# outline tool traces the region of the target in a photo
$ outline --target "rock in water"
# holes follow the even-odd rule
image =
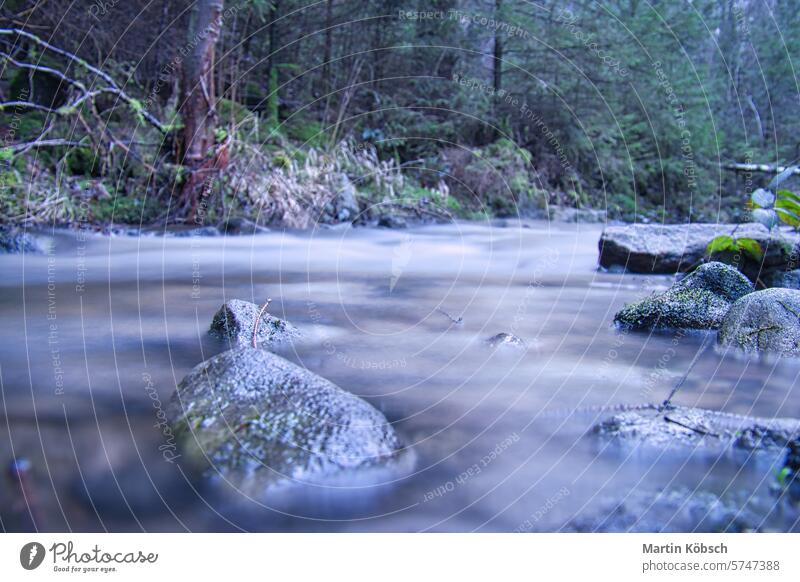
[[[378,221],[378,226],[380,227],[392,229],[402,229],[407,228],[408,225],[405,219],[401,216],[390,214],[385,214],[380,217]]]
[[[228,219],[221,222],[217,227],[219,231],[226,235],[254,235],[268,233],[270,229],[255,222],[243,217],[229,217]]]
[[[773,234],[763,225],[756,223],[747,223],[736,226],[728,224],[696,224],[683,225],[639,224],[606,227],[599,241],[599,265],[605,268],[624,268],[631,272],[670,274],[689,271],[704,259],[707,246],[711,240],[720,235],[730,235],[736,228],[735,237],[740,238],[752,238],[759,243],[764,253],[763,261],[752,261],[740,256],[740,267],[753,281],[755,275],[763,275],[768,272],[785,270],[791,263],[792,249],[798,242],[798,238],[790,233]],[[719,257],[726,262],[732,262],[725,258]]]
[[[3,229],[0,232],[0,253],[13,254],[42,254],[43,250],[36,239],[30,233],[16,229],[7,230]]]
[[[626,411],[614,415],[595,426],[593,431],[599,436],[613,439],[636,446],[646,444],[662,449],[667,447],[691,445],[695,447],[702,443],[708,447],[718,446],[738,448],[755,451],[782,448],[800,432],[800,420],[784,418],[763,418],[733,415],[703,409],[676,406],[660,410],[656,407],[648,409]]]
[[[172,231],[165,231],[165,235],[170,235],[177,237],[216,237],[221,235],[220,231],[217,227],[212,225],[213,226],[205,226],[193,228],[180,229]]]
[[[401,444],[395,432],[384,416],[370,404],[317,375],[265,350],[244,347],[221,353],[195,367],[180,383],[167,412],[186,457],[208,465],[208,474],[221,476],[247,491],[262,493],[276,486],[294,482],[319,483],[340,479],[345,471],[385,468],[400,456]]]
[[[214,336],[230,341],[231,347],[252,345],[252,338],[255,321],[261,308],[256,304],[242,300],[234,299],[223,304],[214,316],[209,332]],[[288,322],[265,313],[260,320],[257,341],[259,346],[268,349],[283,342],[287,342],[300,335],[298,329]]]
[[[717,329],[721,324],[723,319],[733,303],[737,300],[753,291],[753,286],[747,278],[735,269],[722,263],[711,262],[701,266],[662,294],[648,297],[638,302],[627,306],[615,315],[615,324],[632,329]]]
[[[764,514],[769,512],[770,506],[753,499],[752,491],[742,495],[728,495],[731,499],[723,499],[709,492],[695,489],[678,488],[651,491],[645,490],[628,491],[616,498],[605,498],[591,510],[573,519],[561,529],[567,532],[724,532],[729,533],[759,531],[764,527]]]
[[[578,223],[599,223],[607,221],[607,212],[604,210],[588,208],[581,208],[568,206],[550,205],[548,208],[548,214],[551,221],[555,222]]]
[[[794,270],[784,272],[780,271],[774,273],[769,276],[764,278],[764,282],[767,287],[777,287],[793,289],[800,289],[800,269],[792,269]]]
[[[487,339],[486,342],[489,347],[495,348],[503,346],[523,349],[527,347],[525,341],[518,337],[512,334],[504,332],[502,332]]]
[[[770,353],[785,356],[800,356],[800,291],[780,288],[773,288],[750,294],[735,302],[722,322],[718,337],[719,346],[734,347],[749,353]]]

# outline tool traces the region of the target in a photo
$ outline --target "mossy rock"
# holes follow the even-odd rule
[[[733,303],[740,298],[752,292],[754,288],[751,282],[736,269],[719,262],[710,262],[699,267],[664,293],[652,296],[627,306],[617,313],[614,320],[617,325],[630,329],[717,329]]]
[[[254,494],[294,483],[323,483],[355,476],[355,471],[386,466],[400,455],[401,443],[393,428],[381,413],[365,401],[309,371],[265,350],[244,347],[221,353],[195,367],[180,383],[167,411],[174,432],[187,458],[206,467],[207,475],[218,476]]]
[[[772,354],[795,357],[800,356],[800,291],[782,288],[773,288],[753,293],[739,300],[732,306],[721,325],[717,343],[723,347],[732,347],[748,353],[765,354]]]

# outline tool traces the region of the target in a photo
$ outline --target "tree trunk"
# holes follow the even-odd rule
[[[279,16],[279,0],[271,0],[270,7],[268,33],[267,79],[268,90],[267,103],[267,116],[273,125],[277,125],[279,120],[278,72],[274,54],[277,50],[277,32],[275,23]]]
[[[331,71],[331,67],[330,63],[332,56],[332,48],[333,42],[332,38],[333,16],[333,0],[327,0],[326,4],[325,23],[325,37],[324,46],[323,69],[323,90],[326,94],[330,92],[332,88]]]
[[[208,192],[207,178],[211,168],[209,153],[214,144],[214,133],[216,117],[214,75],[215,46],[220,34],[223,5],[223,0],[197,0],[188,33],[187,54],[183,68],[181,117],[184,124],[182,138],[182,163],[188,173],[182,190],[182,210],[191,219],[195,218],[199,205]]]
[[[498,95],[502,88],[502,70],[503,44],[502,33],[499,26],[494,35],[494,57],[493,80],[493,86],[495,95]],[[495,0],[495,20],[499,23],[502,9],[502,0]]]
[[[502,33],[499,26],[494,34],[493,45],[493,89],[494,89],[492,102],[493,114],[493,121],[495,128],[491,131],[494,135],[495,139],[499,137],[501,132],[500,128],[501,124],[500,115],[502,100],[502,72],[503,44]],[[495,7],[494,18],[497,23],[502,22],[502,0],[495,0]]]

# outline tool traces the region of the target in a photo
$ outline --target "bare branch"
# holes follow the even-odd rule
[[[78,80],[70,78],[65,74],[53,68],[19,61],[14,58],[10,55],[0,50],[0,57],[5,59],[16,67],[44,73],[52,75],[67,83],[75,86],[85,93],[87,90],[85,86]]]
[[[60,139],[49,139],[45,140],[37,140],[30,142],[14,144],[6,147],[15,153],[30,150],[28,149],[43,147],[72,147],[91,148],[91,145],[75,141]]]
[[[131,97],[120,88],[110,75],[90,64],[76,55],[52,45],[35,35],[26,31],[14,28],[16,29],[0,29],[0,35],[16,35],[30,40],[39,46],[63,57],[92,73],[106,82],[109,86],[98,91],[102,93],[108,93],[113,94],[130,106],[137,114],[141,114],[142,118],[157,129],[164,135],[168,132],[159,120],[143,108],[137,100]],[[68,77],[63,73],[51,69],[45,72],[54,74],[69,83],[83,88],[84,93],[87,99],[91,94],[86,92],[85,87],[77,81]],[[38,68],[38,65],[27,64],[26,68]]]

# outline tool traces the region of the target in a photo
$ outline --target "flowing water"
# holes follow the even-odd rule
[[[25,459],[31,464],[22,483],[4,475],[0,487],[0,517],[3,529],[88,530],[512,531],[604,528],[621,504],[678,491],[691,498],[713,493],[728,505],[747,512],[765,529],[796,529],[796,516],[782,509],[752,510],[773,503],[769,484],[782,453],[755,456],[727,451],[619,447],[587,432],[603,415],[595,412],[564,413],[578,407],[661,402],[703,343],[703,335],[619,333],[610,323],[622,304],[671,285],[672,277],[606,273],[596,269],[600,225],[507,222],[488,224],[464,223],[393,230],[354,228],[271,233],[250,237],[110,237],[47,233],[53,244],[48,255],[1,256],[0,305],[2,398],[0,460]],[[296,324],[304,336],[279,353],[367,399],[387,416],[417,459],[414,471],[376,487],[344,482],[340,487],[311,489],[282,500],[249,500],[208,485],[169,461],[172,444],[161,419],[174,385],[196,364],[224,348],[206,334],[212,315],[225,300],[239,298],[260,303],[271,296],[271,312]],[[768,362],[738,358],[708,349],[699,358],[675,403],[759,416],[800,417],[799,365],[793,361]],[[705,527],[696,515],[688,521],[680,508],[660,519],[658,529]],[[526,348],[488,347],[485,340],[504,331],[525,340]],[[633,518],[630,527],[653,528]]]

